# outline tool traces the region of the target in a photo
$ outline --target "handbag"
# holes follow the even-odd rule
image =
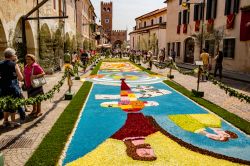
[[[46,84],[47,83],[44,76],[43,76],[39,78],[35,78],[31,80],[31,84],[33,88],[37,88],[42,86]],[[34,67],[32,68],[32,72],[31,76],[33,76]]]

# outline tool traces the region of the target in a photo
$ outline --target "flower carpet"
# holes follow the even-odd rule
[[[229,165],[250,164],[250,137],[216,115],[205,109],[174,90],[162,82],[167,78],[157,75],[150,75],[142,71],[128,62],[103,62],[98,74],[86,78],[82,78],[83,81],[90,81],[94,83],[71,138],[69,140],[61,160],[60,164],[72,166],[83,165],[179,165],[215,165]]]

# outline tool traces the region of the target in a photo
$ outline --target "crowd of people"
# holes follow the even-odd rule
[[[28,97],[35,97],[40,94],[43,94],[43,87],[32,87],[32,83],[31,83],[33,79],[43,77],[45,73],[41,66],[37,63],[35,56],[31,54],[27,54],[25,57],[26,64],[23,68],[18,65],[17,61],[18,61],[15,50],[11,48],[7,48],[4,52],[4,60],[0,62],[0,97],[5,97],[10,96],[14,98],[24,98],[23,92],[21,86],[23,81],[26,88]],[[26,111],[28,111],[27,106],[19,106],[16,111],[10,106],[4,110],[0,110],[0,113],[3,114],[3,127],[7,126],[14,127],[20,126],[22,122],[24,122],[26,118]],[[41,103],[35,103],[31,112],[29,116],[37,117],[42,115],[41,108]],[[16,115],[17,111],[20,117],[19,123],[16,119]]]

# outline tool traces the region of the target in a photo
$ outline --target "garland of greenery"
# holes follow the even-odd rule
[[[32,105],[36,103],[50,99],[53,97],[56,91],[59,92],[64,82],[67,77],[68,73],[65,72],[61,79],[51,90],[46,93],[42,95],[38,95],[37,97],[31,97],[27,99],[21,98],[14,98],[10,96],[6,97],[1,97],[0,100],[0,109],[4,110],[9,109],[16,109],[21,106],[26,105]]]
[[[239,92],[222,83],[222,82],[217,81],[213,76],[209,74],[209,72],[204,71],[203,72],[201,68],[201,72],[206,75],[209,79],[210,80],[211,80],[214,85],[218,85],[220,89],[224,90],[229,96],[232,96],[238,98],[241,102],[244,101],[248,103],[250,103],[250,96],[247,95]],[[157,68],[162,69],[172,66],[174,70],[175,69],[180,73],[186,75],[193,75],[199,72],[199,70],[200,69],[196,68],[190,71],[184,71],[179,68],[176,64],[176,63],[172,61],[168,63],[159,63],[154,62],[154,64]]]
[[[248,103],[250,103],[250,96],[247,95],[239,92],[222,83],[222,82],[217,81],[213,76],[208,73],[210,72],[203,72],[207,75],[205,76],[208,76],[209,80],[211,80],[214,85],[218,85],[220,89],[224,90],[226,93],[227,94],[230,96],[232,96],[238,98],[241,102],[244,101]]]
[[[64,82],[67,77],[75,76],[73,68],[70,67],[70,64],[66,64],[65,66],[65,70],[64,74],[61,79],[53,88],[46,93],[35,97],[31,97],[26,99],[22,98],[13,98],[12,96],[2,97],[0,99],[0,109],[5,110],[9,109],[13,109],[15,110],[19,107],[25,105],[33,105],[33,104],[48,100],[49,99],[53,98],[55,92],[59,92]]]

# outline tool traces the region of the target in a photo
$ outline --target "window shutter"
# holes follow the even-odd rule
[[[178,25],[181,25],[181,20],[182,14],[183,13],[179,12],[178,21]]]
[[[179,5],[183,4],[182,3],[182,0],[179,0]]]
[[[204,17],[204,11],[203,13],[204,9],[204,5],[199,5],[199,18],[200,16],[199,20],[202,20]]]
[[[212,5],[212,1],[211,0],[207,0],[207,4],[206,13],[206,20],[211,19],[211,13]]]
[[[226,0],[225,7],[225,11],[224,15],[226,15],[226,16],[230,14],[231,2],[231,0]]]
[[[214,0],[214,3],[213,6],[214,4],[213,11],[214,9],[213,14],[213,19],[215,19],[217,14],[217,0]]]
[[[234,0],[234,13],[238,13],[239,12],[239,8],[240,0]]]
[[[187,10],[183,10],[183,16],[182,23],[185,24],[187,23]]]
[[[199,5],[194,5],[194,21],[195,21],[199,20],[198,16],[199,17],[198,11],[199,13]]]

